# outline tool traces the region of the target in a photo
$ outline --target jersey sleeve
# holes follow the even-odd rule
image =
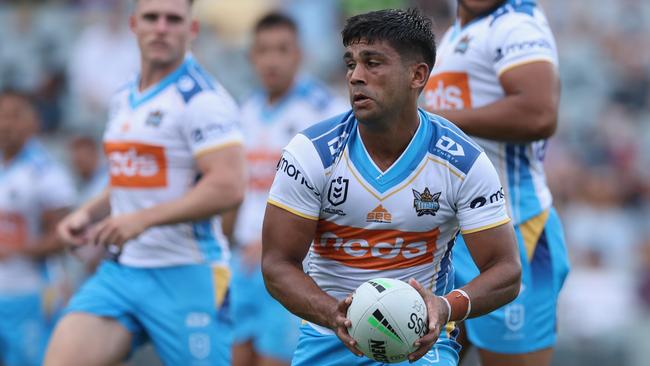
[[[461,184],[456,201],[457,214],[462,234],[468,234],[484,230],[507,223],[510,219],[507,213],[504,193],[496,171],[486,154],[483,151],[479,156]]]
[[[181,128],[184,137],[191,149],[192,153],[196,156],[208,151],[233,144],[243,144],[243,138],[239,122],[239,117],[238,108],[235,102],[227,95],[219,94],[211,92],[204,92],[192,99],[187,108],[187,119]]]
[[[523,64],[538,61],[548,61],[557,66],[557,54],[556,45],[549,27],[544,20],[527,15],[519,14],[514,14],[504,19],[496,20],[489,44],[494,70],[499,76],[510,69]]]
[[[300,133],[286,147],[276,167],[276,175],[269,193],[268,203],[286,210],[307,219],[318,220],[320,214],[322,189],[325,181],[324,169],[318,154],[308,138]]]
[[[40,208],[44,210],[55,210],[74,206],[76,202],[76,192],[74,184],[70,176],[66,173],[64,169],[56,165],[51,165],[43,171],[36,181]]]

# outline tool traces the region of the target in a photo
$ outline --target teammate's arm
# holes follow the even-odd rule
[[[201,174],[201,178],[193,188],[180,198],[166,202],[138,211],[105,219],[95,226],[91,235],[92,241],[96,244],[105,245],[110,244],[122,245],[127,241],[135,237],[150,227],[199,220],[233,209],[243,201],[245,185],[241,183],[246,181],[243,148],[240,144],[233,144],[218,149],[205,152],[199,155],[196,159],[198,169]]]
[[[357,355],[361,355],[360,351],[355,347],[356,343],[348,334],[347,327],[351,325],[349,320],[345,318],[347,308],[351,302],[351,297],[339,302],[338,300],[321,290],[311,277],[304,273],[302,263],[316,232],[317,221],[301,217],[269,203],[265,214],[262,237],[263,246],[262,261],[262,270],[266,285],[271,295],[281,303],[287,309],[301,318],[311,322],[334,330],[339,337],[348,348]]]
[[[557,116],[560,93],[560,84],[557,69],[550,61],[536,61],[508,69],[498,77],[505,94],[504,98],[482,107],[462,110],[447,110],[434,112],[452,121],[465,132],[474,136],[499,141],[522,142],[534,141],[550,137],[555,131],[557,124]]]

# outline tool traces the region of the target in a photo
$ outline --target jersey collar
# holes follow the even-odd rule
[[[129,95],[129,104],[132,110],[134,109],[150,100],[172,84],[174,84],[182,75],[186,73],[188,65],[193,62],[193,58],[188,55],[179,67],[156,84],[141,92],[138,91],[138,87],[140,80],[140,75],[138,74],[134,83],[132,84]]]

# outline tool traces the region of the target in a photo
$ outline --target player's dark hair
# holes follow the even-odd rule
[[[404,58],[414,58],[427,64],[431,70],[434,64],[436,55],[435,37],[432,31],[432,20],[424,16],[416,9],[403,10],[399,9],[386,9],[353,16],[348,19],[342,32],[343,44],[345,46],[363,41],[371,44],[378,41],[386,41]]]
[[[285,14],[278,12],[271,12],[259,19],[255,25],[254,29],[254,33],[258,33],[261,31],[272,28],[281,27],[285,27],[289,28],[292,32],[297,33],[298,29],[296,22],[292,18]]]

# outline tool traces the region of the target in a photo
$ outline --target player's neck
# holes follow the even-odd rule
[[[143,91],[156,84],[173,72],[183,63],[184,59],[181,58],[175,62],[163,65],[164,64],[157,64],[149,62],[141,62],[141,70],[139,83],[138,87],[139,91]]]
[[[409,109],[380,121],[374,121],[367,123],[359,122],[359,131],[364,145],[371,158],[380,169],[381,171],[385,171],[400,157],[411,141],[419,126],[419,115],[416,108],[409,108]]]
[[[458,18],[460,22],[460,26],[462,27],[471,22],[475,17],[476,19],[477,15],[469,12],[463,6],[459,6],[458,11]]]
[[[284,97],[288,95],[291,90],[293,86],[293,83],[289,83],[286,87],[279,89],[271,90],[273,89],[268,89],[267,92],[267,104],[269,105],[273,105],[277,103],[283,99]]]
[[[20,145],[22,146],[8,146],[3,149],[0,151],[2,156],[2,163],[6,165],[12,162],[20,152],[24,146]]]

